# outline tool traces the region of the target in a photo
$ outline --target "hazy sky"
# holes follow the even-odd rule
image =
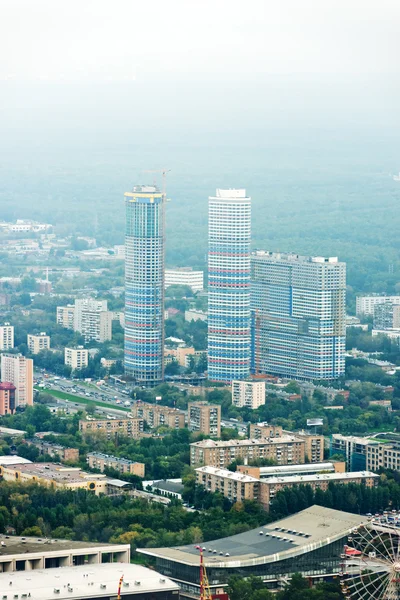
[[[174,78],[209,79],[232,77],[255,78],[262,74],[351,74],[390,73],[399,76],[399,60],[400,0],[247,0],[32,0],[0,0],[0,79],[89,81],[98,82],[135,80],[140,81],[152,76],[168,75]]]

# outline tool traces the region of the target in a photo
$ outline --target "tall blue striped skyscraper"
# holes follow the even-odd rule
[[[209,197],[209,244],[208,267],[208,376],[210,380],[227,382],[248,378],[250,366],[250,252],[251,230],[251,199],[247,197],[244,189],[232,189],[226,190],[216,189],[216,197]]]
[[[164,362],[163,352],[164,340],[164,274],[165,252],[165,195],[155,186],[135,186],[132,192],[125,193],[126,215],[125,259],[125,349],[124,354],[125,372],[136,380],[138,384],[149,386],[155,385],[163,380]]]

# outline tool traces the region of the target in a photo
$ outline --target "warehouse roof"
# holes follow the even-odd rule
[[[346,536],[350,530],[362,523],[367,521],[367,517],[361,516],[315,505],[286,518],[252,530],[247,532],[224,538],[203,543],[204,559],[207,567],[234,567],[251,566],[288,559],[331,543]],[[137,549],[140,553],[192,566],[198,566],[199,552],[194,545],[188,545],[169,548],[155,548]]]
[[[154,594],[168,590],[178,591],[178,585],[156,572],[139,565],[129,564],[108,563],[106,564],[98,564],[21,572],[7,573],[0,573],[0,587],[4,599],[10,600],[16,597],[22,598],[29,594],[30,600],[48,600],[56,598],[60,600],[85,600],[91,598],[103,598],[117,597],[120,576],[124,576],[121,592],[121,597],[137,594]]]

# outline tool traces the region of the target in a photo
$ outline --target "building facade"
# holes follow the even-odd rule
[[[66,347],[64,351],[64,361],[65,365],[70,366],[72,370],[84,368],[88,366],[88,350],[82,347],[78,347],[74,348]]]
[[[380,304],[390,303],[396,305],[400,305],[400,296],[390,296],[371,295],[367,296],[356,296],[356,315],[359,316],[365,315],[366,316],[373,316],[374,314],[375,307]]]
[[[342,455],[346,462],[347,468],[350,471],[366,470],[367,466],[367,449],[373,447],[379,447],[379,442],[371,438],[354,436],[347,436],[340,434],[332,434],[330,442],[330,454],[331,456],[335,454]]]
[[[15,385],[9,382],[0,382],[0,415],[3,416],[9,414],[14,414],[16,405],[15,395],[16,389]]]
[[[204,288],[204,275],[203,271],[196,271],[189,267],[180,267],[182,268],[170,269],[165,269],[165,288],[174,285],[184,285],[190,287],[194,293],[195,292],[202,291]]]
[[[123,474],[132,474],[143,478],[145,475],[145,464],[138,462],[129,460],[125,458],[121,458],[97,452],[89,452],[86,459],[90,468],[97,469],[103,472],[107,469],[113,469]]]
[[[234,380],[232,383],[232,404],[237,407],[246,407],[252,409],[256,409],[260,406],[265,404],[265,381],[249,381],[245,380],[239,381]]]
[[[229,190],[217,189],[216,196],[209,198],[209,242],[208,265],[208,376],[210,380],[228,382],[247,379],[250,369],[250,252],[251,230],[251,199],[247,197],[244,189]]]
[[[166,426],[175,429],[180,429],[185,427],[185,414],[181,411],[177,409],[156,404],[154,404],[138,401],[132,406],[131,411],[134,417],[139,418],[144,420],[150,428],[155,428],[161,426]]]
[[[55,444],[51,442],[47,442],[41,439],[35,439],[24,442],[35,447],[39,450],[39,455],[44,455],[46,454],[53,458],[57,459],[61,461],[79,462],[79,450],[76,448],[71,448],[63,446],[59,444]]]
[[[83,435],[100,433],[105,435],[108,439],[120,435],[131,438],[139,438],[144,430],[144,423],[143,419],[137,418],[133,418],[129,419],[103,419],[81,420],[79,422],[79,430]]]
[[[310,257],[288,254],[257,251],[251,257],[252,292],[251,297],[252,319],[252,372],[259,374],[268,374],[303,380],[330,380],[344,375],[345,365],[345,317],[346,266],[336,258]]]
[[[66,306],[58,306],[56,310],[56,320],[58,325],[67,329],[74,329],[74,325],[75,305],[68,305]]]
[[[27,358],[20,354],[1,354],[1,381],[12,383],[15,387],[15,408],[29,406],[33,405],[33,360]]]
[[[283,430],[282,426],[277,426],[269,424],[265,422],[263,423],[250,423],[249,432],[249,439],[274,438],[281,437],[283,434]]]
[[[208,404],[207,402],[197,401],[199,402],[188,402],[188,427],[190,431],[200,433],[214,437],[220,437],[221,433],[221,406]]]
[[[4,323],[4,324],[0,326],[0,351],[6,351],[14,348],[14,327],[8,323]]]
[[[27,343],[30,354],[38,354],[40,351],[50,349],[50,337],[44,332],[40,332],[42,333],[36,335],[34,334],[27,334]]]
[[[125,372],[140,384],[148,386],[156,385],[164,379],[164,280],[165,258],[165,195],[155,186],[135,186],[132,192],[125,193],[126,221],[125,254],[125,349],[124,354]]]
[[[97,300],[90,298],[83,298],[81,299],[75,299],[74,322],[74,330],[82,334],[86,343],[90,341],[95,341],[102,343],[112,339],[112,329],[113,313],[107,310],[107,300]]]

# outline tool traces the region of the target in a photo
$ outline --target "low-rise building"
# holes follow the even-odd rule
[[[79,430],[83,435],[101,433],[105,435],[109,439],[118,435],[120,435],[131,438],[139,438],[144,430],[144,420],[141,418],[131,418],[127,419],[103,419],[81,420],[79,422]]]
[[[265,404],[265,381],[232,380],[232,404],[235,406],[240,408],[245,407],[252,409],[256,409],[260,406]]]
[[[179,366],[185,367],[190,356],[195,356],[195,351],[194,347],[183,347],[179,346],[178,348],[173,348],[165,349],[165,353],[166,357],[171,357],[178,362]]]
[[[0,475],[5,481],[9,481],[25,483],[35,482],[44,485],[54,486],[55,488],[76,490],[81,489],[93,492],[97,495],[101,494],[112,495],[118,494],[122,491],[131,487],[128,483],[120,480],[107,478],[105,475],[85,472],[77,467],[70,467],[56,463],[32,463],[28,464],[18,464],[0,465]]]
[[[44,331],[39,334],[27,334],[27,343],[30,354],[37,354],[43,350],[50,349],[50,336],[45,333]]]
[[[57,444],[51,442],[47,442],[41,439],[35,439],[33,440],[26,440],[27,444],[35,446],[39,450],[39,454],[42,455],[46,454],[61,461],[79,462],[79,450],[76,448],[70,448]]]
[[[183,412],[177,409],[160,405],[138,401],[132,405],[131,411],[133,416],[144,420],[150,428],[155,428],[161,426],[166,426],[175,429],[180,429],[185,427],[185,416]]]
[[[16,406],[16,402],[15,398],[16,386],[9,382],[0,382],[0,415],[3,416],[9,414],[14,414]]]
[[[65,356],[64,361],[65,365],[70,366],[72,370],[85,368],[88,364],[88,359],[89,353],[87,349],[83,348],[83,346],[79,346],[74,348],[70,347],[65,347]]]
[[[199,320],[204,322],[208,320],[208,313],[200,310],[192,309],[190,309],[185,311],[185,321],[189,322],[191,321],[195,321]]]
[[[5,323],[0,326],[0,351],[6,351],[14,348],[14,326],[10,325],[10,323]]]
[[[191,288],[193,292],[202,291],[204,288],[204,275],[203,271],[198,271],[194,270],[190,267],[180,267],[182,268],[169,269],[165,269],[165,289],[173,285],[183,285],[187,286]]]
[[[215,437],[220,437],[221,433],[221,406],[209,404],[207,402],[200,401],[196,402],[188,402],[188,426],[189,430],[194,432],[212,436]]]
[[[207,491],[214,492],[218,491],[232,502],[241,502],[245,500],[259,501],[267,512],[272,501],[279,491],[301,485],[308,485],[314,490],[318,489],[327,490],[330,483],[341,484],[346,484],[350,483],[363,484],[367,487],[372,487],[378,483],[379,476],[369,471],[349,473],[327,473],[304,475],[293,475],[280,477],[274,476],[262,480],[247,474],[210,466],[204,466],[196,469],[196,482],[204,486]]]
[[[218,441],[209,439],[196,442],[190,444],[190,462],[191,466],[207,465],[222,468],[228,467],[232,462],[245,460],[250,463],[259,459],[268,459],[272,460],[277,464],[297,464],[305,462],[305,444],[304,440],[294,436],[283,435],[279,438]]]
[[[124,474],[132,474],[141,477],[145,477],[145,464],[140,462],[132,461],[125,458],[121,458],[97,452],[89,452],[86,459],[90,468],[97,469],[103,472],[108,468],[118,471]]]
[[[161,480],[159,481],[155,481],[151,486],[151,491],[156,494],[170,498],[175,498],[182,501],[182,494],[184,490],[184,485],[180,482],[173,481],[167,480]]]

